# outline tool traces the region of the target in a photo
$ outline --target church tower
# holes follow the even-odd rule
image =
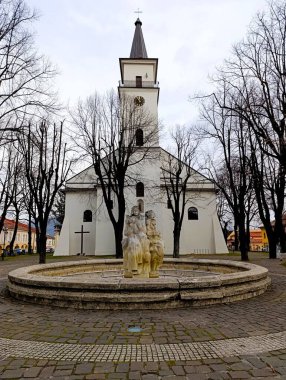
[[[135,31],[129,58],[119,58],[121,78],[118,89],[119,93],[119,96],[127,96],[134,100],[135,105],[139,107],[143,107],[153,116],[156,126],[154,127],[158,128],[158,112],[159,90],[159,86],[157,79],[158,58],[148,58],[147,52],[141,27],[142,23],[138,17],[135,23]],[[159,132],[157,129],[156,137],[155,146],[159,146]],[[144,131],[139,130],[139,132],[144,134]]]

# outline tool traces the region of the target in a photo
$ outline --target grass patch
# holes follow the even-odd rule
[[[13,261],[22,260],[26,260],[32,257],[36,257],[39,255],[36,253],[32,253],[34,254],[17,255],[13,256],[5,256],[4,261]],[[1,257],[0,262],[2,259]]]
[[[174,360],[170,360],[166,361],[166,362],[169,367],[175,366],[176,365],[176,361]]]

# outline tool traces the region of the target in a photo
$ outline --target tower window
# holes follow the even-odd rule
[[[136,87],[140,87],[141,89],[142,85],[142,76],[136,76]]]
[[[136,185],[136,197],[144,197],[144,184],[142,182],[138,182]]]
[[[83,214],[83,222],[92,222],[92,211],[90,210],[85,210]]]
[[[143,130],[141,129],[137,129],[136,132],[135,136],[136,138],[136,146],[143,146]]]
[[[190,207],[188,210],[188,220],[198,220],[198,209],[194,207]]]

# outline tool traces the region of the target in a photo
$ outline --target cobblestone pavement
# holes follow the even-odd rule
[[[251,261],[269,268],[272,280],[272,287],[262,296],[232,304],[207,307],[175,310],[147,311],[88,311],[56,308],[22,303],[6,296],[4,291],[7,275],[10,270],[37,262],[36,258],[32,257],[0,262],[0,379],[141,379],[145,380],[160,379],[246,379],[250,378],[263,379],[286,379],[286,267],[282,266],[279,260],[270,260],[261,255],[251,255]],[[142,332],[132,333],[127,329],[133,326],[141,327]]]

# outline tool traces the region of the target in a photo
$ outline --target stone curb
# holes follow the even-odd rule
[[[88,278],[81,280],[75,277],[66,276],[68,274],[89,273],[119,269],[123,261],[101,259],[99,260],[88,260],[79,262],[57,263],[33,266],[17,269],[8,274],[8,287],[10,294],[16,298],[32,302],[48,304],[54,304],[58,306],[69,306],[86,309],[109,309],[134,308],[149,309],[208,305],[235,301],[250,298],[263,293],[269,286],[271,282],[267,269],[253,264],[223,260],[191,259],[164,259],[165,271],[175,269],[182,272],[182,277],[151,279],[139,279],[109,278],[99,277],[95,279]],[[186,268],[190,270],[219,271],[219,274],[203,277],[188,277],[184,276]],[[220,273],[224,271],[228,273]]]

